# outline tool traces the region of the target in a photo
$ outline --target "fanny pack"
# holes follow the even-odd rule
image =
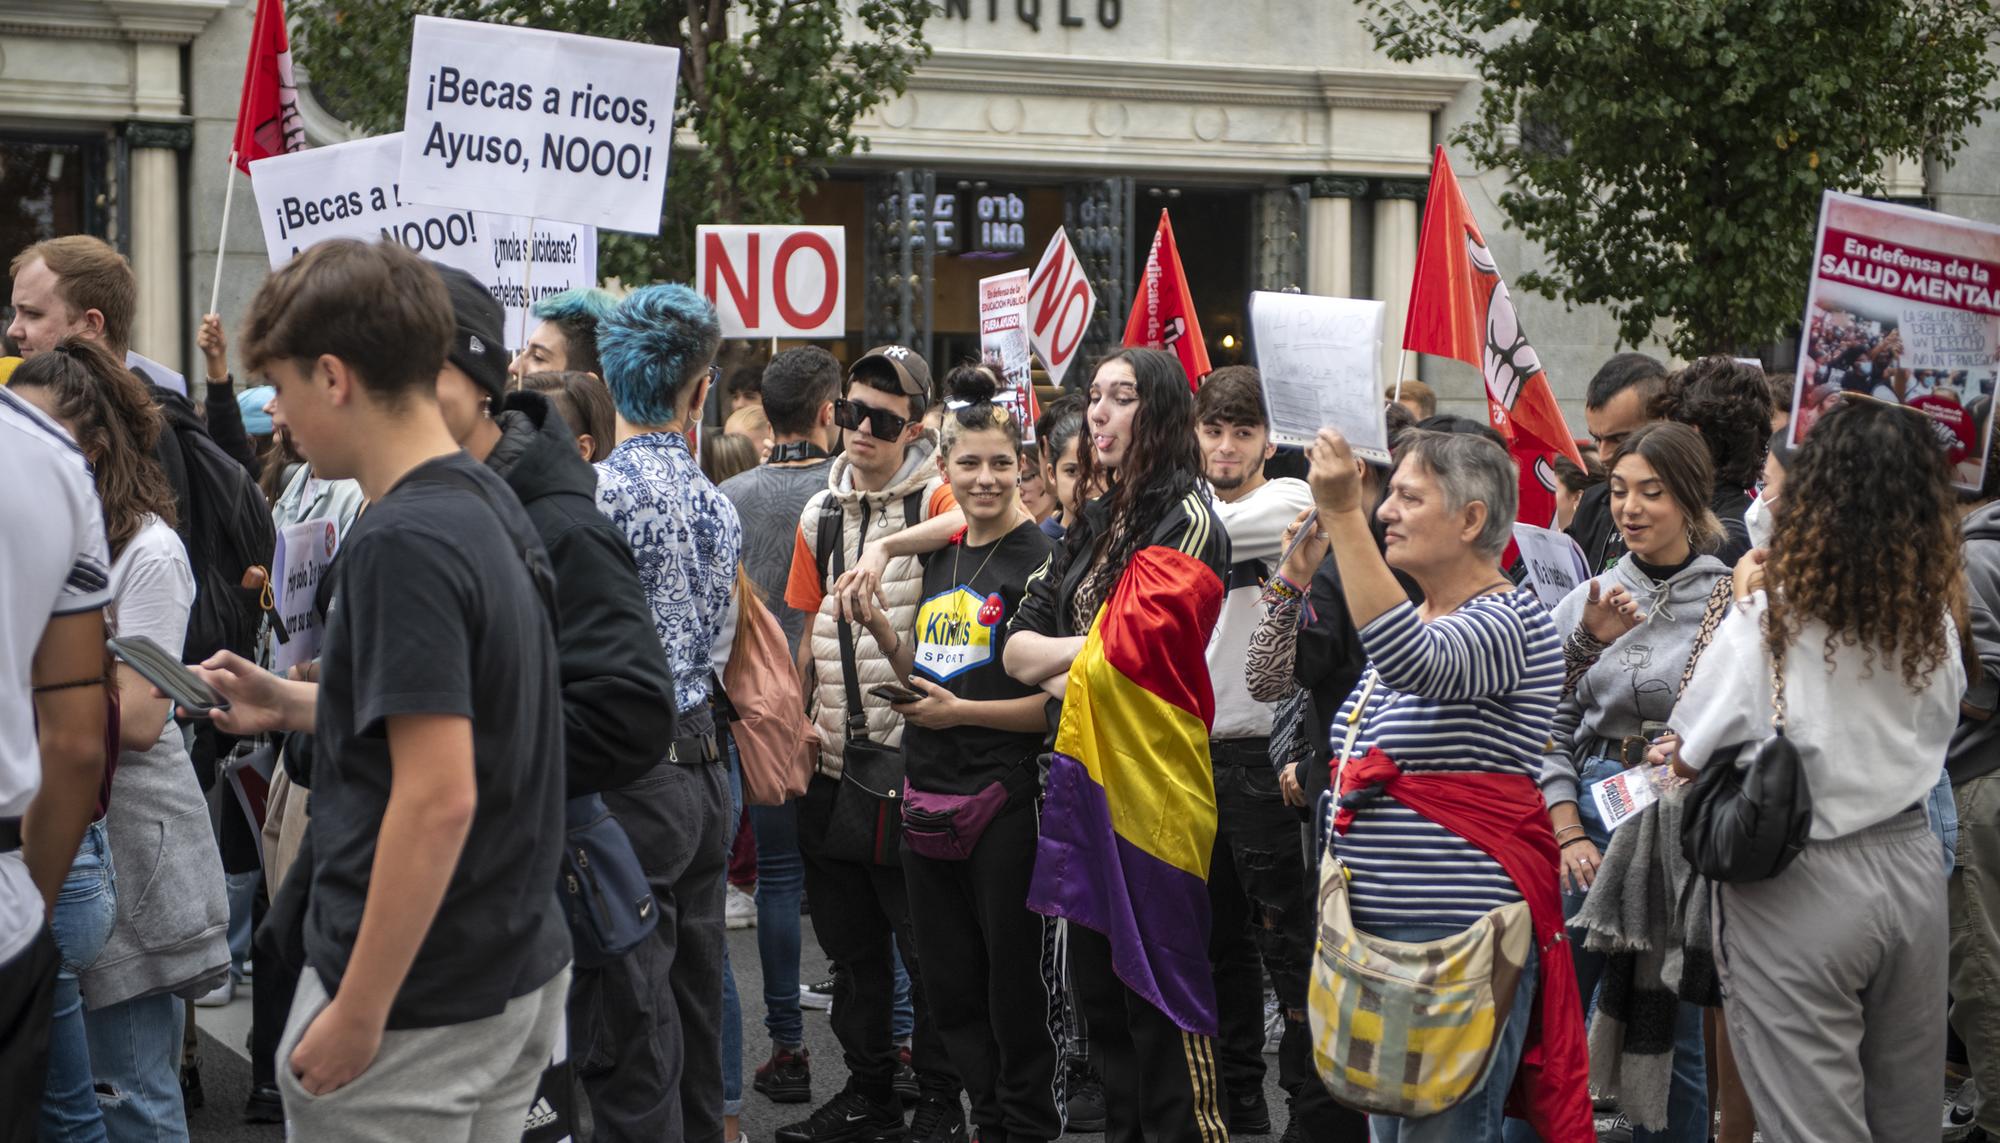
[[[1040,772],[1033,755],[1013,767],[1004,778],[989,783],[971,795],[938,794],[919,790],[906,784],[903,802],[903,836],[911,851],[927,859],[942,861],[967,861],[988,827],[1020,793],[1036,784]]]
[[[1335,1100],[1367,1113],[1410,1119],[1434,1115],[1456,1106],[1485,1078],[1534,942],[1529,905],[1519,900],[1491,911],[1464,931],[1430,942],[1396,942],[1358,931],[1352,923],[1346,867],[1336,855],[1332,819],[1361,718],[1378,677],[1371,671],[1352,712],[1333,785],[1323,800],[1325,839],[1319,875],[1319,926],[1307,1006],[1315,1069]],[[1349,797],[1380,796],[1372,789]]]
[[[644,941],[658,926],[658,911],[652,890],[628,835],[597,793],[567,799],[565,807],[565,841],[559,886],[574,949],[575,964],[580,968],[598,967],[624,955]]]

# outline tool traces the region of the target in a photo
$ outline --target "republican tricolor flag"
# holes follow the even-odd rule
[[[1186,1032],[1209,1037],[1217,1032],[1218,1011],[1208,953],[1210,918],[1207,877],[1218,824],[1208,743],[1215,705],[1204,653],[1220,609],[1224,586],[1209,564],[1179,548],[1155,545],[1137,551],[1094,622],[1069,674],[1048,780],[1041,835],[1028,898],[1028,908],[1105,934],[1117,977]]]
[[[1405,329],[1404,349],[1460,360],[1480,370],[1486,384],[1490,424],[1506,438],[1520,471],[1519,522],[1550,528],[1556,515],[1554,457],[1563,454],[1581,465],[1581,458],[1535,352],[1522,330],[1508,291],[1441,147],[1436,148]]]
[[[1163,207],[1122,342],[1124,346],[1171,350],[1179,358],[1192,388],[1198,388],[1201,381],[1212,369],[1167,212]]]
[[[306,144],[293,73],[283,0],[258,0],[232,150],[236,166],[248,175],[251,161],[304,149]]]

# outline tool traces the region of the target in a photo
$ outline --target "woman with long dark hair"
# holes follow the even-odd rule
[[[1851,397],[1820,418],[1792,459],[1768,554],[1753,551],[1735,570],[1736,607],[1697,666],[1676,715],[1681,765],[1698,772],[1725,747],[1760,742],[1770,735],[1781,682],[1786,735],[1798,751],[1811,794],[1810,840],[1792,863],[1767,880],[1716,885],[1714,922],[1728,1036],[1765,1138],[1781,1143],[1821,1139],[1914,1139],[1937,1136],[1946,1017],[1947,885],[1923,807],[1943,766],[1967,677],[1959,656],[1966,597],[1951,472],[1928,419],[1916,411]]]
[[[121,751],[109,798],[84,845],[105,842],[113,877],[124,883],[112,916],[93,932],[95,951],[63,942],[66,997],[85,996],[87,1044],[67,1035],[57,1055],[66,1076],[86,1068],[84,1091],[103,1121],[67,1138],[171,1140],[188,1138],[178,1076],[184,1003],[225,979],[231,961],[226,943],[227,911],[223,872],[206,805],[168,702],[130,667],[118,665]],[[152,453],[163,423],[141,382],[96,341],[71,338],[25,362],[11,378],[10,390],[66,426],[91,461],[112,552],[110,626],[114,636],[142,635],[178,654],[196,591],[188,556],[175,528],[170,488]],[[56,915],[59,940],[70,889],[67,883]],[[99,1099],[96,1092],[117,1093],[117,1099]]]
[[[1090,386],[1079,486],[1103,485],[1030,584],[1003,653],[1011,676],[1063,699],[1028,906],[1066,919],[1070,978],[1102,1066],[1110,1143],[1175,1140],[1208,1141],[1226,1137],[1213,1048],[1217,1009],[1208,960],[1208,871],[1217,815],[1206,741],[1214,703],[1203,654],[1218,615],[1229,558],[1228,539],[1200,485],[1201,461],[1193,430],[1191,390],[1176,357],[1162,351],[1127,348],[1101,361]]]

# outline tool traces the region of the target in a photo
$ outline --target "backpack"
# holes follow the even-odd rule
[[[806,713],[803,692],[785,636],[778,620],[741,576],[737,588],[739,613],[733,645],[719,685],[712,688],[718,712],[728,724],[738,755],[746,804],[779,805],[806,792],[819,749],[818,735]]]
[[[149,390],[166,421],[156,451],[173,489],[179,518],[176,529],[186,545],[197,591],[182,652],[185,661],[198,663],[224,648],[252,659],[261,618],[258,592],[242,587],[243,574],[252,566],[269,564],[275,548],[275,526],[261,490],[240,463],[217,446],[187,398],[151,384]]]

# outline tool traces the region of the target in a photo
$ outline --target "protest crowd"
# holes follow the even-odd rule
[[[1260,364],[1209,367],[1199,339],[1126,338],[1036,394],[1021,357],[930,362],[917,345],[882,344],[845,361],[808,342],[729,368],[722,300],[683,283],[539,292],[517,330],[487,280],[389,241],[327,236],[280,260],[233,328],[204,317],[198,381],[131,351],[138,279],[99,238],[67,234],[11,252],[0,417],[0,1140],[187,1141],[197,1016],[251,982],[249,1120],[304,1141],[743,1141],[750,1100],[797,1107],[774,1143],[1020,1143],[1102,1132],[1111,1143],[1535,1143],[1984,1139],[2000,1128],[2000,465],[1982,464],[1991,405],[1959,369],[1903,367],[1903,335],[1856,313],[1812,308],[1797,379],[1720,352],[1680,364],[1619,352],[1587,381],[1584,437],[1568,433],[1533,355],[1509,359],[1507,430],[1443,411],[1432,385],[1369,377],[1361,418],[1297,424],[1292,359],[1258,313],[1310,314],[1324,299],[1255,294]],[[754,925],[761,997],[738,987],[727,931]],[[806,1028],[822,1009],[841,1057],[813,1059]],[[824,982],[802,972],[809,935],[833,970]]]

